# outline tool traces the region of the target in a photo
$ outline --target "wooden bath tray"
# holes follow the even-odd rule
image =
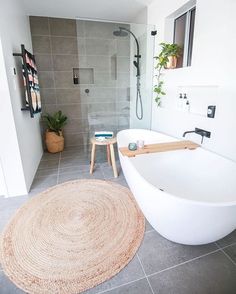
[[[187,149],[193,150],[201,146],[191,141],[185,140],[182,141],[170,142],[165,143],[149,144],[144,146],[144,148],[133,151],[129,150],[128,147],[120,147],[119,150],[122,154],[124,156],[133,157],[137,155],[144,154],[160,152],[172,151],[176,150]]]

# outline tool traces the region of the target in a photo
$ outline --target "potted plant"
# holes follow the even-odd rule
[[[63,115],[61,111],[59,111],[52,114],[54,115],[46,114],[44,117],[46,121],[47,127],[45,138],[45,141],[47,149],[50,153],[55,153],[60,152],[64,150],[64,139],[62,131],[62,128],[66,125],[67,117]]]
[[[181,51],[181,47],[177,44],[174,44],[160,43],[161,48],[162,47],[160,52],[158,56],[154,57],[157,61],[157,63],[155,67],[157,70],[156,79],[157,77],[157,83],[154,87],[154,91],[156,94],[155,102],[156,101],[158,106],[160,106],[161,102],[161,97],[165,95],[165,92],[164,92],[162,87],[164,83],[161,79],[163,69],[171,69],[176,68],[177,63],[177,59],[180,55]]]

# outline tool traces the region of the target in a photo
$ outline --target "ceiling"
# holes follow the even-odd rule
[[[154,0],[22,0],[25,5],[26,12],[28,15],[43,16],[59,17],[72,18],[79,18],[94,19],[111,21],[128,22],[132,22],[136,16],[138,14],[150,4]]]

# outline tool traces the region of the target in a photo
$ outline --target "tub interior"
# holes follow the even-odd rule
[[[193,150],[181,150],[140,155],[132,158],[127,158],[144,179],[156,187],[170,194],[186,199],[203,202],[218,203],[227,203],[236,202],[236,163],[201,148]],[[150,131],[132,132],[134,130],[128,130],[118,141],[119,147],[123,146],[127,146],[129,142],[139,139],[144,139],[146,144],[153,143],[175,141],[176,139],[166,135]]]

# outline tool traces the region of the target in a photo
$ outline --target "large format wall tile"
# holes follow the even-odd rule
[[[78,53],[77,44],[77,39],[74,37],[59,37],[53,36],[51,37],[52,47],[52,54],[76,54]]]
[[[98,55],[105,56],[110,56],[110,55],[112,51],[114,40],[110,39],[100,39],[92,38],[90,39],[86,39],[86,55],[93,55],[100,56]]]
[[[40,87],[43,88],[49,88],[51,89],[55,87],[54,82],[54,75],[53,71],[41,71],[43,72],[39,72],[39,79]]]
[[[129,122],[129,102],[130,98],[129,79],[129,51],[130,36],[122,38],[113,36],[113,31],[118,29],[120,24],[96,22],[77,20],[41,17],[30,17],[31,31],[33,43],[33,48],[39,71],[39,79],[41,88],[41,92],[43,113],[53,113],[60,110],[68,116],[68,123],[64,131],[66,142],[66,146],[72,146],[88,144],[90,135],[91,137],[95,130],[109,129],[115,132],[123,127],[127,129]],[[75,85],[73,79],[74,67],[79,78],[79,84]],[[46,128],[42,122],[42,129]],[[125,102],[118,106],[122,101]]]
[[[36,54],[35,57],[38,71],[53,71],[53,67],[52,56],[51,54]]]
[[[116,81],[114,78],[112,81],[111,76],[112,75],[108,72],[100,72],[96,74],[95,75],[94,80],[94,84],[99,87],[99,86],[102,87],[116,87],[117,82]]]
[[[130,65],[130,58],[128,57],[117,57],[117,72],[122,72],[129,73]]]
[[[53,55],[53,63],[54,71],[71,71],[72,68],[77,68],[79,65],[78,56],[76,55]]]
[[[51,35],[56,36],[77,36],[76,29],[76,20],[69,19],[55,18],[49,18],[50,29]]]
[[[117,40],[117,55],[119,56],[123,56],[130,57],[130,41],[129,39],[127,40]]]
[[[75,119],[69,119],[67,125],[66,125],[64,130],[67,134],[72,133],[79,133],[88,132],[89,130],[88,120],[86,119],[77,118]]]
[[[80,88],[77,88],[73,89],[56,89],[56,91],[57,101],[58,105],[63,104],[67,104],[73,103],[73,104],[82,102],[80,100]]]
[[[84,38],[85,34],[85,21],[81,20],[76,20],[76,27],[77,33],[77,37],[82,38]]]
[[[55,88],[72,88],[76,86],[73,83],[73,74],[72,70],[70,71],[59,71],[55,72]]]
[[[47,53],[51,54],[51,44],[50,37],[48,36],[32,36],[32,43],[34,51],[34,54],[40,53],[44,54]]]
[[[86,119],[85,113],[83,113],[82,109],[82,105],[80,104],[62,104],[57,106],[57,108],[61,110],[66,115],[71,119],[83,118],[85,117]]]
[[[98,71],[109,72],[110,70],[110,58],[107,56],[91,56],[87,57],[87,66],[94,69],[94,70]]]
[[[65,142],[66,146],[74,146],[83,145],[87,145],[89,141],[89,135],[86,131],[85,133],[73,133],[75,134],[66,133],[64,134],[65,138]]]
[[[30,16],[30,24],[31,34],[34,35],[42,35],[40,36],[46,35],[50,35],[49,30],[49,19],[46,17],[35,17]]]
[[[55,91],[55,89],[47,89],[41,88],[40,91],[42,102],[44,104],[57,104],[57,99]]]

